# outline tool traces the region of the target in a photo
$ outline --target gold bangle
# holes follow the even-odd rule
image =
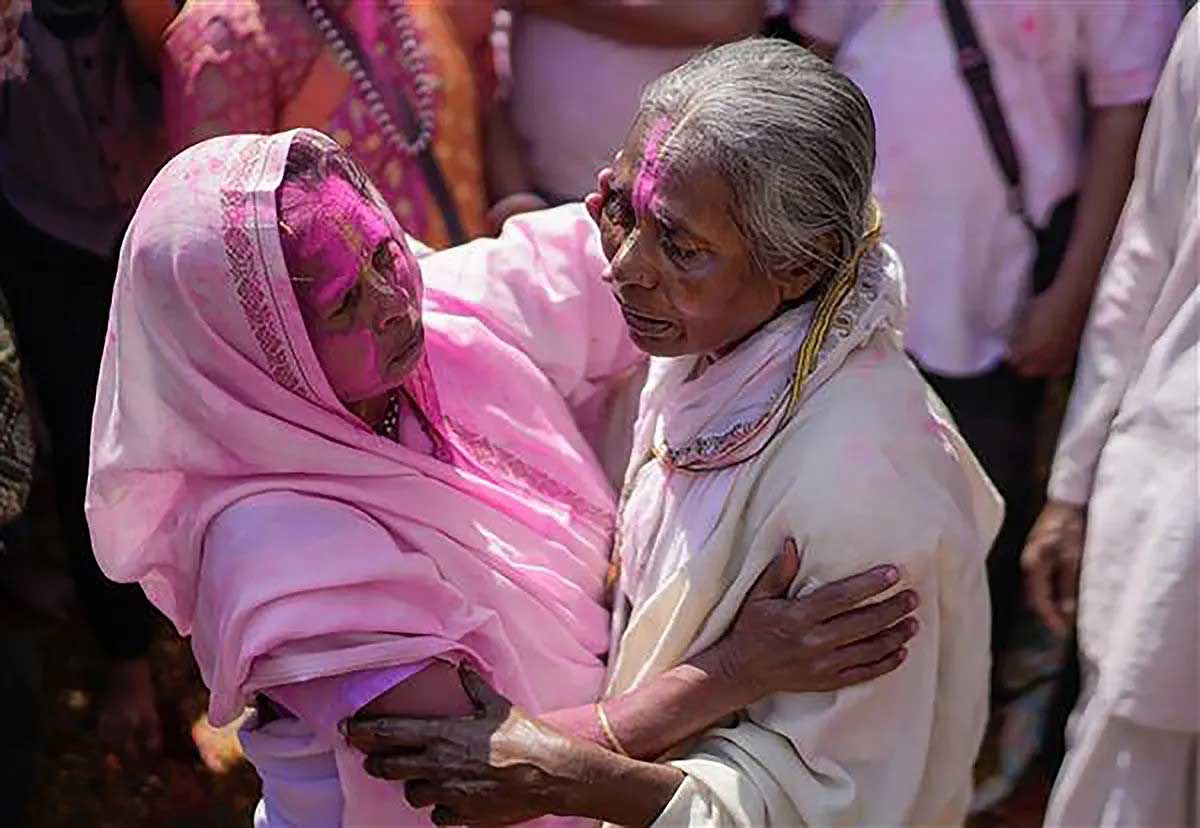
[[[604,709],[602,703],[596,703],[595,708],[598,721],[605,738],[613,750],[623,756],[629,757],[629,755],[615,733]]]

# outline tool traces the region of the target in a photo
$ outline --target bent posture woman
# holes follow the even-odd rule
[[[221,725],[258,700],[242,741],[264,782],[258,827],[416,825],[428,820],[405,806],[400,788],[370,780],[335,726],[357,710],[443,716],[470,710],[454,665],[463,661],[528,711],[587,710],[601,688],[609,615],[603,603],[614,510],[612,491],[573,417],[639,360],[599,278],[603,260],[594,226],[579,206],[510,221],[504,236],[428,257],[428,291],[404,235],[372,185],[345,152],[318,132],[218,138],[192,148],[170,163],[147,192],[125,241],[98,396],[87,508],[99,559],[111,578],[137,581],[191,642],[211,698],[210,717]],[[701,654],[611,717],[632,744],[672,743],[772,690],[841,686],[894,668],[908,634],[904,596],[847,614],[858,602],[887,588],[886,573],[875,570],[806,602],[778,600],[780,589],[764,584],[726,643]],[[769,643],[777,630],[799,636],[811,628],[823,633],[820,647],[748,647],[739,642]],[[576,715],[579,736],[601,740],[593,718]]]

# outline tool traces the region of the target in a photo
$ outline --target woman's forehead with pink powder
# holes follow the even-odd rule
[[[408,250],[404,235],[390,212],[362,193],[342,177],[335,175],[326,178],[313,190],[298,182],[285,182],[281,200],[284,243],[302,272],[294,275],[308,284],[308,296],[319,305],[333,301],[351,288],[366,269],[376,276],[376,287],[417,296],[420,290],[420,272],[415,259]],[[394,245],[389,267],[374,267],[374,257],[385,242]]]

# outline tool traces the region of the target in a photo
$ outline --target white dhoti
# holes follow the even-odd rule
[[[1085,695],[1072,719],[1068,755],[1054,790],[1046,826],[1166,828],[1199,824],[1197,746],[1200,734],[1200,384],[1200,204],[1197,193],[1200,176],[1200,13],[1193,9],[1184,22],[1149,112],[1138,155],[1136,174],[1085,331],[1077,377],[1049,483],[1050,498],[1088,508],[1079,597],[1078,637],[1085,670]]]
[[[1113,712],[1110,705],[1087,690],[1072,718],[1069,730],[1069,751],[1054,788],[1045,823],[1046,828],[1178,828],[1200,825],[1200,770],[1197,733],[1148,727]]]

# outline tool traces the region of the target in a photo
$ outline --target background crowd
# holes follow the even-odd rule
[[[1085,2],[970,0],[669,0],[647,3],[581,0],[296,0],[0,0],[0,611],[0,820],[6,825],[244,825],[254,798],[252,775],[240,774],[232,740],[203,726],[201,696],[184,645],[173,639],[137,588],[106,581],[94,562],[82,507],[95,386],[123,231],[152,175],[175,153],[210,136],[315,126],[358,158],[408,232],[437,249],[495,232],[508,216],[582,198],[624,137],[644,84],[708,46],[762,32],[803,42],[832,61],[864,90],[873,107],[880,137],[876,186],[888,239],[905,262],[908,291],[907,348],[949,409],[1008,504],[1006,522],[988,562],[993,604],[993,725],[979,764],[976,803],[980,824],[1034,824],[1063,752],[1062,733],[1079,687],[1070,625],[1050,630],[1025,591],[1020,556],[1043,499],[1045,468],[1098,277],[1132,179],[1142,123],[1187,2],[1156,0]]]

